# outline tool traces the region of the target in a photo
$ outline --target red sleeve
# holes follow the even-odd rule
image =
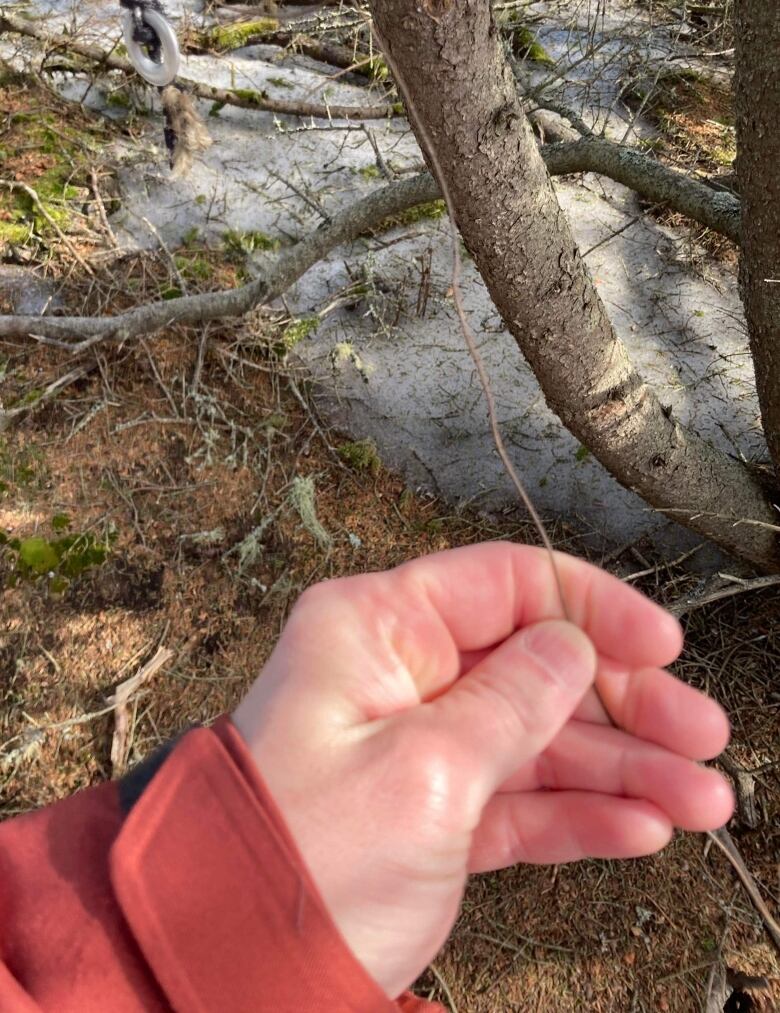
[[[276,807],[232,724],[224,718],[211,730],[199,729],[186,734],[151,780],[126,818],[121,811],[116,784],[106,784],[76,795],[56,805],[0,825],[0,1010],[18,1013],[134,1013],[175,1009],[183,1013],[254,1012],[295,1013],[434,1013],[442,1008],[409,995],[390,1003],[354,957],[335,928]]]

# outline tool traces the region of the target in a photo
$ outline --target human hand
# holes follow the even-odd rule
[[[589,857],[623,858],[649,854],[667,845],[675,826],[698,831],[723,825],[734,807],[730,788],[720,775],[693,762],[716,756],[728,742],[728,722],[720,706],[659,668],[674,661],[682,647],[678,621],[618,579],[562,553],[555,556],[572,623],[561,621],[560,602],[549,558],[542,549],[495,542],[423,557],[390,571],[325,582],[306,591],[296,605],[269,662],[233,717],[291,831],[334,921],[357,958],[392,999],[410,985],[446,940],[456,917],[468,874],[521,862],[558,863]],[[598,698],[604,701],[617,728],[611,726]]]

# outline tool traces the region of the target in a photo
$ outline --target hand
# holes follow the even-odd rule
[[[304,592],[261,676],[233,717],[282,812],[336,925],[358,959],[392,999],[410,985],[444,943],[455,920],[468,874],[522,862],[568,862],[589,856],[623,858],[656,852],[669,841],[675,825],[692,831],[714,828],[728,820],[734,802],[722,776],[693,762],[715,756],[728,742],[728,721],[718,705],[662,670],[681,651],[682,637],[678,621],[612,576],[562,553],[556,559],[573,623],[564,622],[549,557],[541,549],[494,542],[413,560],[391,571],[326,582]],[[610,725],[592,688],[594,679],[618,729]]]

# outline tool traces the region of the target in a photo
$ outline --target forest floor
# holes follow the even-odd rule
[[[116,718],[107,698],[164,646],[173,656],[131,700],[129,758],[133,763],[191,722],[209,722],[234,705],[261,669],[298,594],[316,579],[390,567],[420,554],[487,539],[536,540],[529,523],[508,514],[498,521],[408,490],[370,447],[329,429],[315,414],[306,370],[284,351],[290,318],[268,311],[200,331],[180,327],[122,347],[99,345],[76,361],[65,351],[23,340],[0,344],[4,409],[20,409],[0,437],[0,582],[0,814],[13,817],[122,772],[110,759]],[[661,855],[635,862],[594,861],[559,867],[520,867],[472,879],[451,941],[416,988],[461,1013],[497,1011],[704,1011],[714,971],[723,968],[767,981],[723,1009],[771,1009],[780,998],[780,961],[730,866],[701,836],[681,833]],[[686,615],[686,650],[675,670],[680,677],[712,694],[726,707],[735,726],[731,757],[753,775],[759,819],[752,830],[736,820],[731,832],[771,908],[780,906],[777,858],[780,841],[780,767],[778,763],[780,600],[771,590],[710,604]],[[78,257],[91,256],[88,274],[68,249],[30,254],[39,274],[59,277],[62,304],[74,311],[110,311],[169,291],[232,283],[242,269],[240,255],[193,242],[177,250],[117,255],[91,208],[68,233]],[[674,602],[699,588],[700,578],[627,549],[600,561],[662,603]],[[41,96],[4,87],[0,100],[9,115],[40,116]],[[17,166],[28,182],[60,170],[52,152]],[[74,124],[49,96],[47,129],[66,140]],[[560,522],[550,530],[557,547],[584,555],[579,537]],[[89,175],[73,144],[71,188],[86,185]],[[68,388],[47,394],[50,385],[74,367],[84,372]],[[4,218],[15,223],[18,206],[8,203]]]

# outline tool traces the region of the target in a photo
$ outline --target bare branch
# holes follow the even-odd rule
[[[550,175],[584,172],[600,173],[634,190],[649,201],[670,207],[724,235],[736,243],[740,242],[740,201],[732,194],[716,191],[707,185],[663,165],[634,148],[591,136],[572,143],[551,145],[541,150]]]
[[[426,172],[411,179],[393,183],[359,201],[279,257],[262,276],[248,284],[229,291],[206,293],[143,305],[113,317],[32,317],[0,316],[0,338],[34,335],[65,342],[80,340],[73,350],[83,351],[89,344],[108,339],[122,341],[178,323],[201,323],[221,317],[239,316],[277,297],[335,246],[353,239],[379,223],[384,218],[441,197],[438,185]],[[552,175],[590,171],[599,172],[632,187],[648,199],[663,203],[736,240],[739,233],[739,201],[729,194],[719,193],[653,161],[642,153],[596,138],[585,138],[574,143],[549,145],[539,149]]]
[[[364,233],[386,218],[414,206],[437,198],[440,191],[428,173],[392,184],[364,198],[346,210],[334,216],[329,224],[318,229],[276,259],[265,272],[251,282],[234,289],[181,297],[176,299],[143,304],[126,312],[110,317],[0,316],[0,339],[28,335],[49,339],[47,343],[62,343],[73,352],[81,352],[94,343],[106,340],[120,342],[147,334],[174,324],[201,324],[218,318],[244,315],[255,307],[276,298],[335,247]]]

